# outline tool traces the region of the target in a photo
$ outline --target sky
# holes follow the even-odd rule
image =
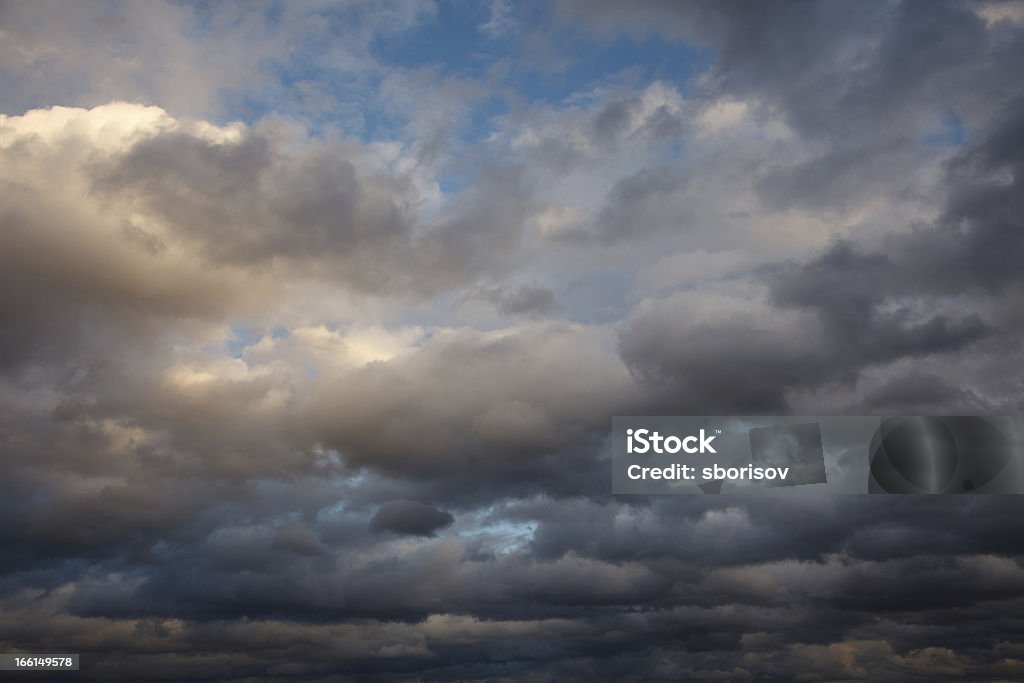
[[[1013,2],[720,2],[648,0],[285,2],[0,2],[0,652],[80,652],[83,680],[314,681],[593,680],[791,681],[1024,680],[1024,497],[825,496],[818,497],[612,496],[609,442],[612,415],[1020,415],[1024,409],[1024,4]]]

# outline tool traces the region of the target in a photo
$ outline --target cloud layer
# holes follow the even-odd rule
[[[1024,670],[1018,614],[1024,606],[1021,506],[1015,499],[612,497],[606,446],[612,414],[1018,414],[1023,410],[1024,96],[1024,12],[1005,2],[758,3],[565,1],[553,4],[305,3],[301,5],[0,3],[0,643],[4,652],[81,652],[84,680],[963,680],[1020,680]]]

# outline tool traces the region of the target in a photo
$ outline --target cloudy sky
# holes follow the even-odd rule
[[[620,680],[781,681],[1024,680],[1024,498],[1011,496],[774,498],[612,496],[608,440],[612,414],[1021,414],[1024,401],[1024,5],[1011,2],[681,2],[646,0],[123,3],[0,1],[0,651],[82,653],[82,680]]]

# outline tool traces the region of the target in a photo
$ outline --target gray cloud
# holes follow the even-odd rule
[[[288,142],[257,131],[248,131],[238,140],[212,142],[188,133],[163,134],[142,141],[94,172],[94,189],[116,201],[128,201],[145,208],[173,234],[196,245],[208,263],[267,268],[279,265],[341,282],[363,291],[401,290],[431,293],[468,281],[488,269],[493,272],[502,268],[502,251],[512,258],[530,196],[516,168],[498,166],[485,170],[476,185],[449,214],[430,225],[418,225],[411,208],[419,201],[407,177],[372,168],[373,159],[355,144],[309,147],[298,155],[289,155],[281,149]]]
[[[217,7],[160,2],[140,7],[108,3],[77,3],[72,7],[46,0],[36,3],[4,3],[0,8],[6,39],[0,53],[0,83],[4,84],[0,108],[8,114],[55,103],[90,107],[114,100],[158,102],[176,115],[214,117],[288,101],[288,111],[300,115],[322,115],[324,111],[343,104],[345,88],[309,80],[285,85],[278,81],[278,70],[287,67],[290,59],[301,58],[308,65],[331,72],[341,81],[375,80],[384,67],[373,60],[372,41],[399,36],[435,15],[435,6],[428,2],[385,2],[344,6],[329,2],[282,8],[274,13],[230,3]]]
[[[717,56],[710,77],[715,91],[760,101],[777,108],[796,131],[817,143],[815,154],[795,166],[779,165],[760,184],[765,198],[776,205],[803,204],[838,206],[855,198],[904,188],[921,156],[918,145],[924,125],[938,126],[937,113],[952,112],[971,128],[984,126],[1015,89],[1011,66],[1024,51],[1020,25],[1008,23],[1000,30],[992,30],[978,11],[985,4],[948,2],[935,6],[927,2],[871,3],[857,7],[816,3],[664,2],[654,0],[634,4],[628,11],[612,2],[564,2],[558,7],[565,18],[594,26],[604,32],[681,37],[713,50]]]
[[[370,520],[370,530],[377,532],[389,531],[398,534],[407,534],[421,536],[431,536],[440,529],[450,525],[454,520],[451,514],[437,509],[425,504],[414,501],[397,500],[384,503]]]
[[[476,478],[501,477],[504,464],[519,467],[588,441],[593,433],[604,434],[606,417],[629,403],[634,390],[632,380],[603,335],[579,326],[539,324],[509,334],[495,335],[453,331],[425,342],[416,352],[386,364],[372,364],[320,384],[312,394],[311,418],[323,441],[339,451],[350,465],[370,467],[409,477],[457,476],[471,467]]]
[[[514,286],[503,287],[497,286],[484,288],[473,294],[492,303],[502,315],[547,315],[552,313],[558,308],[554,292],[540,284],[534,283],[525,283]]]

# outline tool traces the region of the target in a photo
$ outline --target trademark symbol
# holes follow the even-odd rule
[[[722,430],[718,429],[715,430],[716,434],[722,434]]]

